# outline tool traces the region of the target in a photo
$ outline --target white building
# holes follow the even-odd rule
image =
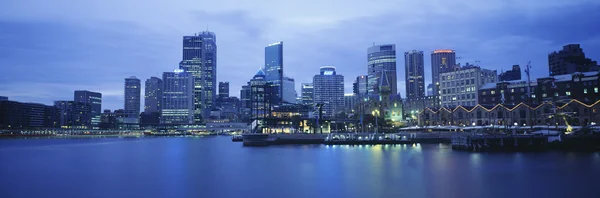
[[[486,83],[492,83],[497,81],[497,71],[493,70],[483,69],[478,66],[470,66],[468,65],[457,70],[440,74],[440,89],[441,103],[443,107],[463,105],[464,106],[476,106],[478,99],[478,91],[480,87]]]
[[[173,72],[163,72],[163,95],[161,116],[160,123],[173,124],[194,124],[194,77],[191,73],[185,72],[182,70],[176,70]]]
[[[320,74],[313,77],[314,93],[314,104],[323,104],[323,117],[327,117],[331,118],[337,113],[343,111],[344,105],[344,79],[342,75],[336,75],[335,67],[331,66],[322,66],[320,69]]]

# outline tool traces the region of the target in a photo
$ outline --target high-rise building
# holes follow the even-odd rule
[[[161,106],[162,101],[163,89],[163,80],[157,77],[151,77],[145,81],[144,111],[146,113],[156,112],[160,112],[162,109],[162,104]]]
[[[397,94],[397,85],[396,62],[396,52],[394,43],[389,45],[380,45],[369,47],[367,51],[368,53],[368,95],[379,95],[378,86],[380,75],[385,74],[391,83],[390,87],[392,96]],[[386,71],[383,74],[382,71]]]
[[[302,104],[308,105],[312,105],[313,104],[314,92],[314,88],[313,83],[302,83],[301,88],[301,98]]]
[[[216,36],[213,32],[203,31],[199,35],[183,37],[183,57],[179,67],[186,72],[191,73],[194,77],[194,123],[198,123],[202,122],[202,117],[208,117],[212,108],[213,108],[216,103],[217,86],[216,82],[217,72],[217,53]]]
[[[296,102],[296,98],[297,94],[295,88],[295,81],[294,79],[290,77],[284,76],[282,86],[283,84],[283,102],[286,103],[290,103],[295,104]]]
[[[368,76],[366,75],[360,75],[362,76],[358,76],[353,84],[353,93],[358,97],[367,97],[368,95]]]
[[[597,62],[585,57],[585,54],[579,44],[571,44],[563,46],[563,49],[558,52],[553,52],[548,55],[548,59],[549,65],[550,76],[575,73],[575,72],[579,72],[598,71],[599,69]]]
[[[478,66],[465,66],[456,71],[443,73],[440,74],[441,80],[440,78],[441,102],[442,106],[450,106],[450,107],[462,105],[463,106],[475,106],[478,101],[478,91],[484,84],[497,82],[497,74],[496,70],[483,69]]]
[[[500,74],[498,78],[499,81],[508,81],[521,80],[521,73],[520,66],[518,65],[513,65],[512,68],[512,70],[509,70]]]
[[[433,95],[440,95],[439,90],[439,85],[440,79],[439,77],[441,73],[453,71],[457,69],[456,62],[456,55],[454,50],[434,50],[431,54],[431,60],[432,66],[431,64],[432,77],[433,91]]]
[[[60,112],[58,122],[60,127],[62,128],[85,129],[89,128],[90,122],[90,118],[89,120],[91,109],[91,105],[79,102],[71,101],[55,101],[54,105],[58,110]]]
[[[122,123],[133,124],[139,123],[141,92],[141,81],[134,76],[125,79],[124,100],[124,106],[125,116]]]
[[[89,121],[85,121],[90,123],[90,127],[94,128],[98,128],[100,124],[100,122],[102,111],[101,105],[102,103],[102,94],[100,93],[83,90],[76,90],[74,93],[74,101],[90,105],[90,108]]]
[[[265,73],[260,69],[250,81],[250,92],[251,114],[251,119],[255,120],[269,117],[273,103],[271,101],[272,97],[271,94],[276,94],[276,91],[270,90],[275,88],[272,83],[267,81]]]
[[[425,96],[425,91],[424,68],[424,64],[423,51],[412,50],[404,53],[405,59],[405,74],[406,80],[405,78],[407,99],[418,98]]]
[[[219,98],[229,97],[229,82],[219,82],[219,88],[218,86],[219,92]]]
[[[248,122],[250,121],[251,111],[251,89],[249,81],[246,85],[242,86],[242,88],[240,91],[240,105],[239,116],[241,121],[244,122]]]
[[[194,83],[195,77],[190,73],[180,70],[176,70],[173,72],[163,72],[163,85],[164,89],[163,94],[163,102],[162,100],[163,107],[161,114],[160,122],[167,124],[194,124]]]
[[[323,109],[323,117],[333,118],[337,113],[342,111],[344,106],[344,80],[343,76],[336,73],[335,67],[331,66],[321,66],[319,75],[315,75],[313,78],[314,92],[314,104],[323,104],[322,111]]]
[[[271,96],[272,98],[270,102],[274,104],[280,104],[283,100],[283,87],[282,83],[283,79],[283,42],[277,42],[269,45],[265,49],[265,66],[264,70],[265,76],[266,81],[271,83],[272,89],[274,92]]]

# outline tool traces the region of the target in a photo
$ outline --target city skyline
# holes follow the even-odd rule
[[[176,66],[181,56],[180,44],[182,36],[207,29],[219,35],[219,61],[217,81],[230,81],[232,96],[238,96],[241,86],[247,82],[264,61],[262,53],[265,45],[280,40],[286,42],[284,53],[286,74],[296,79],[296,91],[300,90],[300,84],[309,83],[316,70],[322,65],[336,65],[338,72],[344,74],[345,93],[350,93],[355,76],[367,75],[364,50],[374,44],[397,44],[397,53],[414,49],[427,52],[439,49],[453,49],[460,58],[457,63],[475,63],[478,59],[482,68],[507,71],[513,64],[526,65],[527,61],[532,61],[532,78],[544,76],[548,73],[548,53],[559,50],[566,44],[579,43],[590,59],[598,60],[600,37],[593,26],[594,18],[598,18],[600,14],[589,11],[600,8],[598,2],[580,1],[562,2],[550,1],[542,3],[516,2],[512,5],[496,3],[479,4],[473,1],[446,2],[449,7],[460,9],[464,5],[469,5],[457,14],[434,9],[390,24],[391,30],[414,28],[416,33],[391,34],[389,29],[381,29],[373,24],[391,22],[385,16],[393,11],[386,8],[376,8],[378,14],[344,14],[330,18],[326,17],[334,4],[325,3],[323,10],[313,11],[315,19],[295,20],[306,16],[297,14],[309,8],[299,5],[298,10],[276,17],[274,13],[266,14],[253,11],[253,6],[239,5],[210,13],[186,8],[176,3],[163,9],[167,13],[177,12],[190,13],[196,11],[197,18],[173,24],[168,24],[176,19],[168,17],[157,22],[144,19],[149,13],[130,15],[125,12],[130,5],[122,5],[123,11],[116,10],[115,15],[124,19],[116,23],[111,16],[100,16],[104,12],[109,12],[115,4],[106,3],[97,6],[94,11],[77,14],[96,23],[96,28],[76,19],[67,19],[61,16],[73,15],[72,10],[65,13],[53,12],[40,5],[14,1],[2,6],[0,27],[8,31],[0,34],[2,72],[11,74],[0,79],[0,95],[7,96],[12,100],[50,104],[56,100],[70,100],[74,90],[89,90],[103,94],[103,109],[123,109],[123,78],[134,76],[145,80],[152,76],[160,77],[161,73]],[[397,75],[399,92],[405,97],[404,70],[400,68]],[[446,24],[457,28],[451,32],[437,33],[431,26]],[[425,84],[431,83],[430,57],[425,56]],[[266,21],[275,20],[273,31],[265,32],[261,30]],[[354,8],[341,8],[342,13],[374,5],[359,4]],[[400,6],[436,7],[430,2]],[[71,5],[74,10],[83,10],[84,3],[78,2]],[[35,35],[45,31],[45,40],[38,40]],[[25,38],[33,39],[32,45],[24,45]],[[28,56],[37,56],[36,60],[28,60]],[[347,31],[360,25],[356,32]],[[440,17],[453,16],[449,18],[436,20]],[[524,16],[529,20],[516,20]],[[528,8],[512,10],[519,6]],[[257,38],[248,43],[249,37]],[[172,29],[164,30],[166,24]],[[123,32],[114,32],[122,27]],[[576,24],[568,22],[576,19]],[[363,35],[376,35],[371,38]],[[298,34],[293,32],[302,29]]]

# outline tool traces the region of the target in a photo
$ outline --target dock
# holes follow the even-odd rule
[[[548,149],[548,136],[538,135],[456,135],[451,138],[452,149],[461,151],[484,152],[509,152],[538,151],[544,151]]]

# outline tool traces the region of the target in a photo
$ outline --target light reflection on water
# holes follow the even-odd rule
[[[18,140],[2,146],[12,152],[0,151],[0,179],[1,185],[0,197],[42,197],[49,194],[59,197],[510,197],[589,197],[600,193],[594,185],[600,182],[600,155],[596,153],[473,153],[452,151],[448,145],[437,144],[383,145],[334,145],[274,146],[263,148],[243,147],[238,143],[232,143],[228,137],[194,139],[182,138],[160,138],[131,142],[110,143],[78,141],[65,143],[49,139],[35,144]],[[72,149],[26,149],[28,146],[76,144]],[[89,184],[73,188],[62,183]],[[12,149],[12,145],[25,148]]]

